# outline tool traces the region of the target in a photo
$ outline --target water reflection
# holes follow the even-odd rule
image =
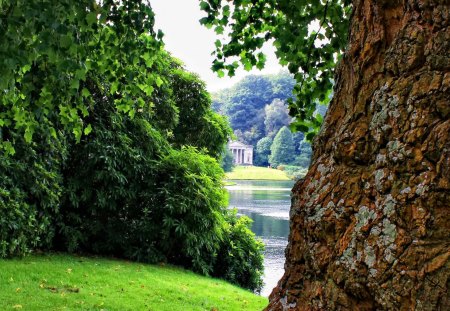
[[[240,214],[246,215],[253,219],[252,231],[263,241],[266,247],[264,264],[265,268],[265,274],[264,279],[265,285],[261,294],[265,296],[269,295],[272,289],[283,274],[285,257],[284,252],[287,242],[289,231],[289,222],[290,192],[294,183],[293,181],[235,181],[237,185],[227,187],[230,194],[230,201],[229,206],[237,208]]]

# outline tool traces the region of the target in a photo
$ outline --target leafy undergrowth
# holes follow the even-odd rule
[[[291,180],[284,171],[279,170],[271,168],[252,166],[238,166],[234,168],[232,172],[226,173],[226,179],[233,180]]]
[[[72,256],[63,254],[46,254],[44,255],[33,255],[22,259],[0,260],[0,310],[153,310],[157,311],[198,310],[262,310],[267,304],[267,298],[261,297],[220,280],[199,276],[191,272],[171,266],[159,266],[135,263],[121,260]]]

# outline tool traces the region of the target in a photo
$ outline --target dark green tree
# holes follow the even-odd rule
[[[269,157],[269,162],[271,166],[276,167],[281,164],[290,164],[293,160],[295,156],[295,149],[292,137],[292,134],[286,126],[281,128],[275,137],[272,144],[270,149],[271,153]]]
[[[221,166],[225,173],[226,172],[231,172],[234,166],[234,158],[232,153],[226,146],[223,150],[221,157]]]
[[[223,148],[230,138],[232,132],[228,122],[225,117],[214,112],[211,108],[211,99],[204,82],[200,80],[198,76],[182,69],[180,65],[173,65],[175,68],[170,71],[170,86],[173,91],[171,97],[175,104],[178,110],[178,122],[173,131],[173,135],[170,139],[174,146],[178,148],[185,146],[194,146],[200,149],[204,149],[206,153],[217,159],[221,156]]]
[[[269,164],[269,158],[271,151],[271,147],[273,140],[269,137],[264,137],[258,141],[257,146],[256,144],[255,157],[254,164],[258,166],[268,166]]]

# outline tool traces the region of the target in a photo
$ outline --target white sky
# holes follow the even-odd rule
[[[280,66],[273,51],[273,47],[269,46],[264,49],[267,57],[266,65],[264,71],[254,70],[248,73],[242,69],[238,70],[233,78],[226,77],[222,78],[218,78],[216,73],[212,73],[211,68],[213,57],[211,54],[215,48],[214,43],[217,38],[213,30],[207,29],[199,23],[199,19],[206,15],[199,8],[200,0],[151,0],[151,5],[156,15],[156,29],[161,29],[165,35],[163,39],[167,50],[171,52],[174,56],[182,60],[188,70],[197,73],[207,84],[208,90],[212,92],[231,86],[247,74],[269,74],[276,73],[281,70]]]

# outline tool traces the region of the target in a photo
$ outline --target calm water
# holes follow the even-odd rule
[[[285,259],[284,252],[287,242],[289,230],[290,191],[294,184],[294,181],[248,181],[240,180],[236,181],[237,185],[226,187],[230,194],[230,207],[236,207],[240,213],[248,216],[253,219],[252,231],[263,241],[266,247],[264,264],[265,268],[265,272],[264,281],[265,285],[260,295],[268,296],[276,285],[278,281],[284,273],[284,263]]]

